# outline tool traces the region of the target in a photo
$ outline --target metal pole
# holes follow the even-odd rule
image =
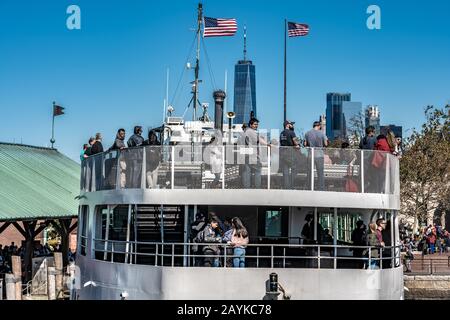
[[[222,176],[223,174],[222,183],[222,189],[225,189],[225,158],[226,146],[222,146]],[[231,123],[231,118],[230,121]]]
[[[130,232],[131,218],[131,214],[132,208],[131,210],[131,205],[128,205],[128,213],[127,222],[126,239],[126,252],[125,259],[124,263],[127,263],[129,255],[129,249],[130,249],[129,245],[130,239]]]
[[[189,236],[188,232],[189,222],[189,206],[187,205],[185,205],[184,218],[184,242],[185,244],[183,250],[183,266],[186,267],[188,262],[187,255],[188,248],[186,244],[187,243],[189,242]]]
[[[361,179],[361,193],[365,193],[365,189],[364,178],[365,180],[364,173],[364,150],[361,150],[361,158],[360,171]]]
[[[314,177],[315,179],[314,174],[314,148],[311,148],[311,190],[314,191]]]
[[[337,269],[337,239],[338,223],[337,218],[338,220],[337,211],[339,209],[335,208],[334,209],[334,223],[333,227],[334,231],[334,236],[333,240],[334,246],[334,269]]]
[[[108,242],[109,236],[110,217],[111,206],[108,205],[107,208],[107,216],[106,227],[104,243],[104,261],[106,261],[107,257]]]
[[[285,26],[284,35],[285,40],[284,45],[284,117],[284,121],[286,121],[287,115],[286,117],[287,109],[287,79],[286,75],[287,69],[287,21],[285,18],[284,23]]]
[[[198,96],[199,72],[200,50],[200,46],[201,28],[203,16],[202,15],[202,5],[203,4],[199,3],[198,8],[198,15],[197,42],[197,49],[196,58],[195,77],[194,86],[193,117],[194,122],[196,119],[197,102]]]
[[[271,186],[271,150],[270,146],[267,146],[268,160],[268,165],[267,176],[268,186],[268,190],[270,190]]]
[[[56,103],[54,101],[53,103],[53,107],[52,114],[53,114],[52,121],[52,137],[50,143],[51,141],[51,147],[53,150],[54,146],[54,141],[55,143],[54,134],[54,127],[55,111],[55,107]]]
[[[174,189],[174,182],[175,178],[174,180],[175,162],[175,146],[172,146],[172,155],[171,172],[171,189]]]

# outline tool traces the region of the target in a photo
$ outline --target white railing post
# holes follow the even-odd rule
[[[176,244],[172,244],[172,260],[171,263],[173,268],[174,266],[174,259],[175,251],[174,253],[175,245]]]
[[[142,164],[141,185],[141,189],[146,189],[146,148],[151,148],[154,146],[147,146],[149,147],[144,147],[140,149],[143,153],[142,158]],[[158,147],[153,147],[156,148]]]
[[[311,148],[311,190],[314,191],[314,177],[315,179],[314,174],[314,148]]]
[[[360,164],[361,186],[361,193],[365,193],[365,185],[364,178],[365,180],[364,173],[364,150],[361,150],[361,159]]]
[[[271,268],[273,268],[274,260],[274,248],[272,244],[271,249]]]
[[[155,244],[155,266],[157,266],[158,256],[158,244]]]
[[[318,269],[321,269],[321,247],[319,244],[318,249]]]
[[[171,189],[174,189],[174,181],[175,163],[175,146],[172,146],[171,154],[172,154],[171,172]]]
[[[226,147],[224,146],[222,146],[223,150],[222,148],[222,189],[225,189],[225,157]]]
[[[224,268],[226,268],[227,251],[227,246],[225,243],[224,248]]]
[[[390,159],[390,154],[386,154],[386,163],[385,180],[385,185],[384,194],[389,194],[390,192],[390,164],[389,157]]]
[[[116,182],[115,180],[116,186],[115,190],[119,190],[121,189],[120,174],[121,176],[120,162],[120,158],[121,154],[119,150],[117,150],[117,156],[116,173]]]
[[[268,160],[267,174],[268,188],[270,191],[271,181],[271,150],[270,146],[267,146]]]

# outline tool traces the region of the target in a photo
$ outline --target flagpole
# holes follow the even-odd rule
[[[285,40],[284,45],[284,120],[282,121],[286,121],[287,98],[287,88],[286,90],[287,84],[286,85],[287,79],[286,80],[287,63],[287,22],[286,18],[284,22],[285,26],[284,35]]]
[[[54,127],[55,111],[55,102],[53,102],[53,109],[52,113],[53,111],[52,124],[52,137],[50,141],[51,143],[51,147],[53,150],[55,141],[54,136]]]

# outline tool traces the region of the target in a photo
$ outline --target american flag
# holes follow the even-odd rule
[[[302,36],[306,36],[309,32],[309,27],[307,24],[303,24],[291,22],[288,22],[288,36],[291,37]]]
[[[203,36],[206,37],[230,36],[232,36],[236,33],[237,29],[237,24],[236,19],[225,19],[217,18],[219,19],[214,18],[204,17],[204,31]]]

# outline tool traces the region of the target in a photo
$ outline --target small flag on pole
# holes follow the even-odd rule
[[[57,105],[54,105],[53,108],[53,116],[57,116],[65,114],[64,113],[64,111],[62,110],[66,109],[62,107]]]
[[[304,36],[308,35],[309,31],[309,27],[307,24],[303,24],[291,22],[288,22],[288,35],[289,37]]]
[[[237,30],[237,23],[236,19],[230,19],[214,18],[204,17],[204,29],[203,36],[206,37],[232,36],[234,36]]]

